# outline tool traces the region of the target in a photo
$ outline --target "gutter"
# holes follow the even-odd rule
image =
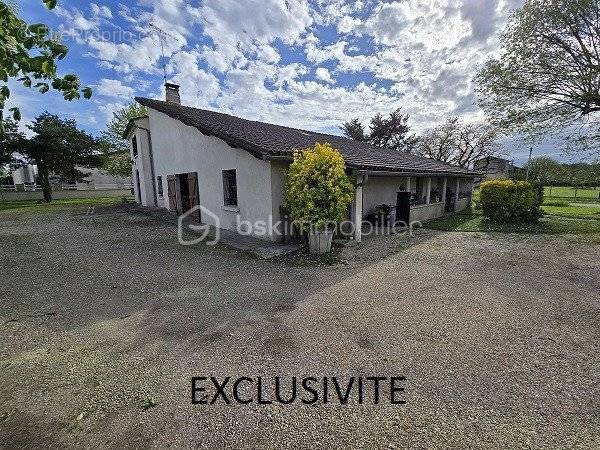
[[[472,173],[440,172],[429,172],[407,171],[386,171],[368,170],[358,169],[354,171],[358,174],[377,176],[424,176],[433,177],[438,176],[453,177],[472,178],[476,178],[481,176],[480,174]]]
[[[481,177],[482,175],[474,172],[466,173],[449,172],[439,171],[429,172],[402,170],[395,171],[393,170],[383,170],[361,169],[365,166],[356,166],[348,163],[347,168],[353,170],[354,174],[378,176],[440,176],[455,177],[474,178]],[[266,160],[270,160],[288,162],[292,161],[294,157],[288,156],[280,156],[264,154],[262,159]]]

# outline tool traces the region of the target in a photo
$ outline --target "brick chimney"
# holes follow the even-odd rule
[[[167,102],[172,103],[181,104],[181,101],[179,91],[180,86],[175,84],[169,83],[167,82],[166,84],[165,82],[166,100]]]

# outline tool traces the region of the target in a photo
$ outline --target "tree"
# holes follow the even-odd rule
[[[364,128],[359,119],[355,118],[348,121],[343,124],[340,128],[343,132],[345,136],[351,139],[363,142],[367,142],[369,139],[365,132]]]
[[[24,137],[23,134],[18,131],[18,124],[13,120],[8,118],[3,121],[2,127],[6,131],[2,134],[0,134],[0,168],[5,165],[13,161],[13,153],[15,146],[15,142]]]
[[[87,87],[81,89],[80,79],[74,74],[68,74],[63,77],[58,77],[56,61],[64,59],[68,52],[68,48],[53,38],[50,28],[42,23],[28,24],[17,16],[17,11],[15,7],[0,1],[0,82],[0,112],[0,125],[3,123],[4,110],[6,103],[10,96],[10,90],[7,85],[9,78],[15,78],[27,88],[33,87],[41,93],[48,92],[51,88],[60,92],[66,100],[80,99],[82,93],[87,100],[92,96],[91,88]],[[13,107],[9,109],[16,121],[20,120],[20,111],[18,107]],[[56,6],[56,0],[42,0],[50,10]]]
[[[547,156],[542,156],[531,159],[522,170],[522,172],[526,172],[529,168],[529,180],[545,185],[555,185],[561,182],[565,177],[565,171],[559,162]]]
[[[113,113],[113,116],[106,129],[102,134],[102,139],[106,145],[105,151],[108,153],[115,153],[129,151],[128,142],[123,138],[123,134],[130,120],[136,118],[148,115],[146,107],[132,100],[128,105]]]
[[[28,127],[35,135],[30,138],[19,138],[11,143],[10,150],[19,155],[18,160],[23,164],[37,164],[39,177],[43,192],[45,202],[50,202],[52,198],[49,178],[51,173],[71,182],[78,181],[83,181],[87,174],[77,169],[76,166],[97,167],[100,162],[98,141],[86,133],[78,129],[75,121],[70,119],[63,120],[45,111],[33,121]]]
[[[592,118],[594,113],[600,112],[600,7],[600,0],[526,0],[522,8],[513,13],[508,25],[501,35],[502,50],[499,58],[488,60],[477,75],[476,80],[480,104],[494,122],[509,131],[525,132],[534,135],[576,124]],[[596,131],[592,136],[585,133],[581,136],[566,134],[571,145],[596,145],[600,143],[600,137]]]
[[[102,168],[114,176],[121,176],[126,177],[131,176],[132,170],[131,159],[130,159],[128,142],[123,138],[123,134],[130,120],[147,115],[147,108],[132,100],[130,104],[113,113],[113,117],[102,134],[102,150],[104,154],[103,159]]]
[[[103,156],[102,168],[110,174],[117,177],[130,177],[132,174],[132,161],[128,151],[124,152],[115,153]]]
[[[401,114],[401,109],[399,108],[391,113],[387,117],[383,117],[379,112],[371,119],[368,133],[366,133],[363,126],[360,121],[356,118],[346,122],[340,126],[345,136],[351,139],[359,141],[368,142],[375,146],[392,150],[410,152],[417,139],[412,135],[408,135],[410,128],[408,124],[409,116]]]
[[[498,131],[493,127],[483,124],[464,124],[457,118],[450,118],[441,125],[425,132],[416,144],[414,152],[418,155],[466,168],[472,165],[474,161],[500,153],[497,144]]]

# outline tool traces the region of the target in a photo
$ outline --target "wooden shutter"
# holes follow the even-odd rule
[[[195,207],[199,205],[199,198],[198,181],[197,172],[190,172],[187,177],[188,183],[188,192],[190,209]],[[201,221],[200,210],[198,210],[194,215],[197,217],[198,221]]]
[[[174,175],[169,175],[168,177],[167,175],[168,189],[169,209],[173,211],[177,211],[176,184],[176,180]]]

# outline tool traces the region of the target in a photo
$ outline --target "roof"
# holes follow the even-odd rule
[[[496,156],[495,156],[489,155],[491,156],[484,157],[474,161],[474,164],[483,163],[487,162],[488,161],[499,161],[508,163],[512,163],[512,161],[508,159]]]
[[[204,134],[218,137],[233,147],[241,148],[260,158],[267,159],[275,159],[282,158],[291,160],[294,151],[312,147],[318,142],[323,143],[328,142],[342,154],[348,168],[376,172],[396,172],[425,173],[468,176],[480,176],[476,172],[431,159],[396,151],[385,150],[364,142],[356,141],[339,136],[325,134],[256,121],[252,121],[213,111],[200,109],[148,98],[136,97],[137,102],[147,107],[160,112],[189,126],[194,127]]]
[[[136,120],[144,118],[148,118],[148,115],[143,115],[145,116],[141,116],[130,119],[125,128],[122,135],[123,138],[126,139],[130,133],[134,125]]]

